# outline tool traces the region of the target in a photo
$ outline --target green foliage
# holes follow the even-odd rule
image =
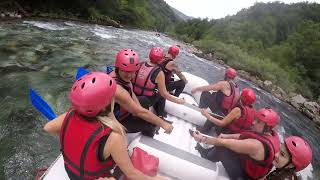
[[[212,53],[226,62],[236,68],[245,70],[265,80],[272,80],[285,90],[295,90],[309,97],[317,98],[320,94],[320,5],[315,3],[300,3],[288,5],[280,2],[273,3],[257,3],[248,9],[244,9],[234,16],[229,16],[223,19],[207,21],[198,19],[177,24],[174,28],[170,28],[171,34],[178,38],[188,42],[192,42],[199,47],[206,53]]]
[[[27,7],[31,7],[34,12],[36,11],[40,13],[55,14],[59,11],[63,12],[65,16],[76,15],[81,18],[92,20],[97,22],[110,21],[111,19],[121,23],[121,24],[130,26],[143,28],[150,29],[158,31],[163,31],[169,26],[176,22],[182,21],[173,11],[163,0],[93,0],[67,0],[69,1],[61,0],[17,0],[22,6]]]

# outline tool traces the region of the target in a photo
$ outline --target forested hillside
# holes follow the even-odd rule
[[[158,31],[164,31],[167,26],[182,20],[179,16],[175,14],[168,4],[162,0],[66,0],[15,0],[17,2],[28,11],[35,15],[54,15],[74,17],[96,21],[105,21],[114,20],[120,24],[132,27],[136,27]],[[13,2],[14,0],[7,0],[7,2]]]
[[[278,2],[272,3],[257,3],[253,6],[247,9],[243,9],[235,15],[226,17],[218,20],[194,19],[187,22],[182,22],[170,28],[169,32],[173,35],[185,41],[193,43],[208,53],[212,53],[217,57],[222,58],[226,63],[239,69],[245,70],[265,80],[270,80],[277,83],[281,87],[286,90],[299,92],[309,97],[319,98],[320,90],[320,5],[315,3],[299,3],[290,5]]]

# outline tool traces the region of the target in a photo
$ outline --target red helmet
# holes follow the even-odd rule
[[[250,88],[244,88],[241,95],[241,101],[243,105],[251,105],[255,102],[256,98],[256,94],[255,94],[254,90],[253,90]]]
[[[129,72],[133,72],[138,70],[140,66],[139,65],[139,57],[137,53],[131,49],[123,49],[119,51],[116,56],[115,67],[120,69],[120,70]]]
[[[302,170],[310,164],[312,159],[312,151],[309,145],[306,141],[299,137],[295,136],[292,136],[285,139],[285,144],[288,150],[291,155],[291,160],[293,164],[294,164],[296,168],[295,170],[298,171]]]
[[[150,61],[151,63],[160,64],[164,59],[164,52],[162,48],[158,47],[155,47],[151,49],[149,55]]]
[[[229,68],[225,70],[225,77],[227,77],[231,79],[234,79],[237,75],[237,74],[236,70],[232,68]]]
[[[255,117],[261,121],[265,122],[267,125],[268,126],[272,128],[276,126],[279,123],[280,119],[277,113],[278,112],[276,112],[270,108],[263,108],[259,110],[255,113]]]
[[[179,53],[179,48],[176,46],[172,46],[168,49],[168,53],[170,54],[175,58]]]
[[[116,91],[116,84],[114,80],[110,76],[105,73],[99,72],[92,72],[94,73],[89,73],[85,75],[81,78],[79,80],[75,81],[70,91],[69,97],[71,101],[73,106],[77,112],[85,116],[91,117],[95,117],[99,112],[109,105]]]

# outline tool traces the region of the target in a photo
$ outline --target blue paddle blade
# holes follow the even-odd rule
[[[109,74],[113,71],[113,67],[108,65],[106,67],[106,73]]]
[[[84,77],[84,75],[89,73],[89,71],[88,71],[82,67],[79,67],[77,71],[76,77],[75,80],[79,80],[83,75]]]
[[[51,108],[46,102],[46,101],[42,99],[42,97],[37,94],[34,90],[30,88],[30,98],[32,105],[48,119],[51,120],[57,117],[56,116],[56,115]]]

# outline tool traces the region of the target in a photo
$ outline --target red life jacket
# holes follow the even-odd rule
[[[173,61],[173,59],[169,59],[167,56],[164,61],[159,65],[164,73],[165,75],[165,80],[166,84],[171,81],[173,74],[173,72],[166,68],[166,66],[169,62]]]
[[[114,112],[115,117],[120,121],[124,119],[131,114],[124,108],[119,104],[117,103],[115,103]],[[123,81],[120,77],[119,78],[117,74],[115,78],[114,78],[118,85],[119,85],[127,91],[130,95],[132,97],[133,90],[132,83],[127,82]]]
[[[251,107],[253,106],[246,106],[240,105],[239,107],[241,110],[241,114],[240,118],[239,118],[235,120],[230,124],[227,127],[228,131],[229,131],[232,133],[239,133],[244,130],[249,130],[251,126],[254,119],[255,110]]]
[[[258,161],[251,158],[246,155],[241,155],[240,157],[243,169],[244,169],[248,177],[252,178],[253,179],[258,179],[263,177],[269,173],[273,166],[272,162],[273,162],[276,153],[280,151],[280,141],[278,136],[278,132],[272,131],[272,135],[267,135],[263,134],[263,135],[250,131],[243,131],[245,132],[241,132],[241,134],[240,138],[243,139],[256,139],[263,143],[265,148],[266,156],[264,160],[262,161]]]
[[[140,68],[137,73],[134,80],[133,87],[134,93],[138,96],[154,96],[157,91],[157,84],[151,80],[152,74],[161,68],[158,66],[152,66],[148,65],[145,61],[140,67]]]
[[[114,162],[111,156],[108,159],[104,160],[102,155],[103,151],[100,152],[101,147],[99,148],[100,144],[104,144],[101,141],[102,138],[106,141],[112,131],[110,128],[102,126],[99,121],[95,120],[87,120],[82,116],[75,111],[76,110],[70,109],[68,112],[63,122],[60,133],[60,140],[62,155],[63,153],[65,167],[67,172],[71,172],[72,176],[80,177],[78,178],[83,179],[96,179],[100,177],[110,177],[110,171],[114,166]]]
[[[228,96],[224,95],[222,102],[221,108],[222,106],[223,112],[224,114],[228,114],[236,105],[238,102],[240,98],[240,89],[238,85],[232,82],[229,82],[231,89],[231,94]]]

